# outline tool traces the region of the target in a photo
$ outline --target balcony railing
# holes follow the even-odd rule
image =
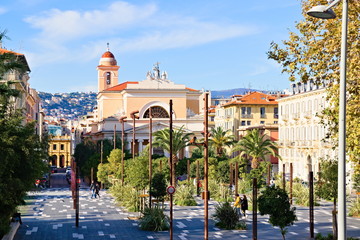
[[[300,113],[293,113],[292,116],[293,119],[299,119],[300,117]]]
[[[260,118],[261,117],[262,118],[266,118],[266,114],[261,114]]]
[[[241,114],[241,118],[253,118],[253,114]]]

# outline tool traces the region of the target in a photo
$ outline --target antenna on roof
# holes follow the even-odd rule
[[[109,43],[107,43],[107,51],[109,51]]]

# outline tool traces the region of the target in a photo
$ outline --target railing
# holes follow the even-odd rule
[[[241,118],[253,118],[253,114],[241,114]]]
[[[293,119],[299,119],[300,117],[300,113],[293,113],[292,116]]]
[[[266,114],[261,114],[260,118],[261,117],[262,118],[266,118]]]

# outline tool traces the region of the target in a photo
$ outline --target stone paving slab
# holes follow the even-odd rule
[[[78,228],[75,227],[75,210],[72,209],[72,202],[70,189],[65,188],[60,189],[48,189],[40,192],[30,193],[34,198],[30,205],[27,214],[23,216],[23,224],[19,229],[14,239],[19,240],[37,239],[41,240],[46,239],[54,240],[61,239],[102,239],[123,239],[125,240],[148,239],[169,240],[169,231],[159,232],[149,232],[140,230],[136,220],[130,220],[129,217],[134,217],[140,215],[137,213],[131,213],[116,205],[112,196],[105,191],[101,191],[101,199],[90,199],[91,193],[85,188],[80,190],[80,223]],[[203,239],[204,220],[202,200],[197,198],[199,206],[189,207],[174,206],[174,239],[186,240]],[[213,219],[209,219],[209,239],[252,239],[252,232],[251,213],[246,220],[248,226],[248,230],[221,230],[215,227]],[[289,227],[289,231],[287,235],[287,239],[308,239],[309,233],[308,208],[304,207],[297,207],[297,214],[299,221],[293,226]],[[316,232],[331,232],[331,215],[327,214],[331,211],[331,203],[330,206],[317,207],[315,211],[315,226]],[[268,221],[268,217],[258,215],[258,239],[262,239],[277,240],[282,239],[279,229],[271,226]],[[349,218],[348,225],[348,230],[349,236],[353,236],[360,237],[360,219]],[[217,202],[213,201],[209,201],[209,217],[213,213]],[[166,209],[168,209],[168,203],[165,203]]]

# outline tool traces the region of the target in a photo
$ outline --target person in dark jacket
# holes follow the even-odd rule
[[[248,201],[246,195],[243,195],[243,196],[240,203],[242,212],[244,217],[247,218],[246,211],[247,209],[248,211]]]

